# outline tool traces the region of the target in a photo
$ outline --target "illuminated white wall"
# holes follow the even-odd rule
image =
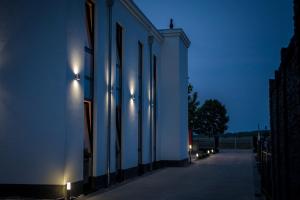
[[[122,131],[122,168],[125,169],[136,167],[138,163],[138,88],[138,40],[143,44],[143,123],[143,163],[146,164],[150,162],[149,153],[150,149],[149,142],[150,133],[148,109],[150,104],[148,93],[150,85],[149,83],[150,73],[149,49],[148,40],[149,33],[144,25],[135,18],[120,1],[115,1],[113,8],[113,40],[115,37],[115,32],[116,23],[119,23],[123,28],[123,96]],[[113,42],[113,56],[114,62],[113,66],[115,66],[115,58],[116,46]],[[134,102],[129,98],[132,92],[136,97]],[[115,122],[114,118],[112,121]]]
[[[160,151],[161,149],[161,135],[159,132],[159,122],[161,117],[160,114],[161,105],[160,100],[162,93],[161,86],[161,82],[165,81],[163,80],[162,80],[159,74],[162,68],[164,67],[161,62],[161,45],[164,43],[159,43],[155,40],[153,44],[152,50],[153,56],[156,56],[156,74],[157,72],[156,79],[156,122],[157,120],[156,129],[156,161],[158,161],[162,160],[161,157]],[[154,159],[154,152],[155,150],[153,146],[153,161]],[[153,144],[155,141],[155,139],[153,135]],[[146,141],[146,143],[149,143],[149,141]]]
[[[66,13],[66,43],[67,59],[66,76],[65,80],[67,88],[65,95],[66,96],[65,109],[65,123],[66,128],[65,133],[66,137],[65,144],[65,160],[64,185],[67,181],[74,182],[81,181],[83,178],[83,148],[84,118],[84,110],[83,105],[84,93],[83,89],[84,79],[84,47],[86,42],[85,11],[85,1],[81,0],[67,0]],[[74,75],[78,73],[81,75],[80,81],[74,80]]]
[[[82,180],[82,140],[81,136],[83,129],[82,88],[80,83],[75,85],[73,81],[73,70],[75,63],[79,71],[82,66],[80,59],[82,52],[82,45],[80,33],[83,21],[77,19],[82,17],[83,10],[78,8],[83,6],[82,1],[78,0],[58,0],[41,2],[36,0],[26,1],[1,1],[0,12],[1,21],[0,26],[0,123],[0,155],[1,161],[0,184],[64,184],[66,178],[72,181]]]
[[[175,30],[168,30],[161,33],[164,35],[164,42],[161,48],[161,68],[159,68],[159,86],[160,94],[158,99],[159,103],[158,116],[159,114],[158,125],[158,130],[160,137],[160,154],[162,160],[182,160],[187,158],[188,146],[187,141],[188,133],[187,120],[188,122],[187,107],[187,68],[188,70],[187,61],[187,47],[180,36],[181,31]]]
[[[114,90],[112,91],[111,120],[111,146],[110,153],[111,167],[110,171],[115,172],[116,161],[115,152],[116,139],[115,100],[115,77],[116,55],[116,23],[119,23],[123,28],[123,94],[122,133],[122,168],[125,169],[136,167],[138,163],[138,71],[138,41],[142,42],[144,46],[143,62],[144,66],[143,71],[144,82],[143,95],[144,100],[143,109],[143,163],[149,163],[149,152],[150,148],[149,143],[150,131],[148,111],[149,105],[148,91],[150,86],[149,83],[149,56],[148,37],[149,33],[146,29],[128,10],[120,1],[114,1],[112,9],[112,83]],[[108,79],[108,12],[105,0],[95,2],[96,8],[96,32],[95,81],[94,134],[94,143],[95,147],[94,162],[94,176],[101,176],[106,174],[107,160],[107,120],[108,109],[107,105],[108,99],[107,93]],[[135,102],[130,99],[131,93],[135,95]]]
[[[42,2],[37,0],[17,1],[3,0],[0,4],[0,153],[1,164],[0,177],[0,184],[33,184],[62,185],[68,181],[74,182],[83,180],[83,131],[84,119],[83,100],[85,28],[85,0],[55,0]],[[122,168],[126,169],[138,166],[138,40],[143,44],[143,164],[150,164],[150,104],[149,100],[150,80],[150,57],[148,38],[153,33],[118,0],[114,0],[112,31],[112,82],[115,89],[115,80],[116,46],[115,42],[116,22],[124,28],[123,41],[123,91],[122,134]],[[178,160],[186,158],[187,142],[187,50],[179,37],[166,37],[163,42],[154,37],[153,52],[157,59],[157,160]],[[94,106],[94,139],[93,176],[103,176],[106,172],[107,153],[108,75],[108,25],[106,0],[96,0],[95,5],[95,61]],[[114,90],[112,95],[111,132],[111,172],[115,172],[115,135],[116,137]],[[80,73],[81,81],[74,81],[74,73]],[[135,95],[134,103],[130,98],[131,93]]]
[[[100,176],[106,174],[107,148],[107,123],[108,101],[108,40],[107,17],[107,9],[106,5],[105,0],[95,1],[95,66],[94,77],[95,81],[94,86],[94,128],[94,153],[93,157],[94,165],[94,176]]]

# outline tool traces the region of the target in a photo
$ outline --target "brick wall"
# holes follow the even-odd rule
[[[270,119],[272,139],[272,151],[273,197],[274,200],[287,200],[298,199],[300,195],[300,115],[300,72],[299,59],[300,47],[299,43],[300,39],[299,34],[300,30],[299,23],[299,5],[300,3],[295,0],[294,5],[295,15],[294,20],[295,30],[295,34],[288,47],[281,50],[281,63],[279,68],[275,73],[275,79],[270,80],[270,89],[269,93],[270,99]]]

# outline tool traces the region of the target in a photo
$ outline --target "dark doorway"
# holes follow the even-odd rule
[[[142,43],[139,42],[138,45],[138,93],[139,91],[138,96],[138,121],[138,170],[140,175],[143,174],[143,131],[142,132],[143,128],[143,47]]]
[[[90,178],[92,177],[92,173],[93,149],[92,120],[92,105],[91,101],[85,101],[84,104],[84,181],[85,189],[88,189],[90,185]]]
[[[123,92],[122,85],[122,58],[123,54],[122,49],[123,38],[122,33],[123,32],[122,28],[118,23],[116,26],[116,94],[115,98],[116,104],[116,179],[117,181],[121,181],[123,180],[122,167],[122,96]]]

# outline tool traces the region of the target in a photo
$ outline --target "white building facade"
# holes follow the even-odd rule
[[[64,196],[66,183],[70,181],[73,195],[90,192],[98,189],[160,167],[169,166],[183,166],[187,164],[188,156],[188,118],[187,105],[188,49],[190,42],[182,29],[157,30],[131,0],[58,0],[44,1],[30,0],[26,1],[4,0],[0,2],[0,158],[1,162],[0,179],[0,196],[19,196],[45,198],[58,198]]]

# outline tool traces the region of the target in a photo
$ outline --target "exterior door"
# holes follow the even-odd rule
[[[88,185],[90,181],[90,177],[92,177],[92,162],[93,156],[92,158],[93,152],[93,144],[92,125],[92,105],[90,101],[85,101],[84,104],[84,184],[87,185]]]

